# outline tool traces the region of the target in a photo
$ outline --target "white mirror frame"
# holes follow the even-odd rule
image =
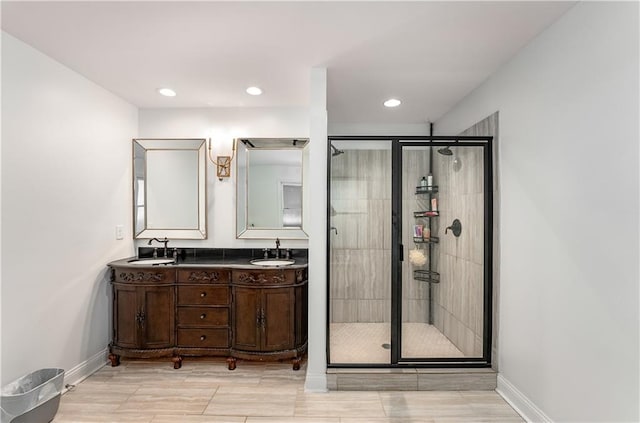
[[[309,223],[308,218],[309,214],[308,210],[309,200],[308,179],[309,142],[308,138],[242,138],[236,140],[237,149],[236,162],[236,239],[308,239],[308,235],[305,230]],[[246,166],[247,154],[251,149],[244,144],[241,140],[247,140],[266,149],[278,149],[287,150],[296,149],[302,151],[302,226],[298,228],[247,228],[248,204],[248,167]],[[305,142],[304,147],[285,147],[292,145],[294,140]],[[244,222],[239,214],[241,206],[243,209]],[[242,159],[245,161],[243,169]]]
[[[206,192],[206,139],[133,139],[132,147],[133,173],[133,228],[134,239],[166,238],[173,239],[207,239],[207,213],[206,207],[207,203]],[[148,194],[147,163],[146,156],[148,151],[177,151],[189,150],[196,151],[198,164],[197,175],[197,192],[198,196],[197,215],[197,226],[190,228],[173,228],[151,229],[147,228],[147,192]],[[143,167],[145,199],[144,221],[142,230],[136,229],[137,209],[136,195],[137,191],[137,179],[136,165]],[[135,151],[136,144],[144,150],[145,159],[140,163],[136,163]]]

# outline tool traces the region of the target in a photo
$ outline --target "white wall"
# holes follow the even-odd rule
[[[328,127],[328,134],[336,136],[359,135],[398,136],[422,136],[429,135],[430,130],[429,123],[419,124],[378,124],[374,123],[358,124],[336,123],[329,122]]]
[[[311,117],[310,122],[310,164],[309,168],[310,190],[313,200],[309,219],[312,223],[309,229],[309,267],[308,271],[309,289],[308,359],[305,386],[305,390],[318,392],[327,391],[326,368],[327,292],[327,188],[327,144],[327,70],[323,68],[313,68],[311,72],[310,85],[311,85],[310,102]]]
[[[107,360],[104,351],[110,339],[110,289],[106,272],[106,262],[132,254],[131,229],[131,139],[137,133],[137,109],[105,90],[7,34],[2,34],[2,384],[42,367],[60,367],[68,370],[68,379],[92,371],[81,366],[87,362],[102,365]],[[115,240],[115,227],[118,223],[125,226],[125,240]]]
[[[145,109],[139,110],[139,133],[141,138],[211,138],[213,142],[212,158],[218,155],[231,155],[233,139],[238,137],[259,138],[297,137],[309,138],[309,108],[299,108],[213,108],[191,109],[187,108]],[[272,240],[252,240],[236,239],[236,190],[235,183],[237,174],[235,158],[233,161],[231,177],[220,182],[216,176],[216,168],[209,161],[207,167],[208,240],[176,240],[169,245],[176,247],[221,248],[251,248],[272,247]],[[308,244],[306,240],[282,240],[282,248],[306,248]],[[138,241],[138,245],[146,245],[145,241]]]
[[[639,421],[639,298],[638,285],[639,147],[638,124],[639,108],[638,3],[580,2],[530,44],[498,72],[434,125],[438,133],[457,133],[497,110],[500,114],[501,278],[499,365],[501,390],[533,420],[572,421]]]

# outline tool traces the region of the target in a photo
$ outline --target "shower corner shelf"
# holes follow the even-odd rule
[[[440,275],[438,272],[427,270],[414,270],[413,272],[415,280],[432,283],[440,283]]]
[[[440,212],[428,210],[426,211],[414,211],[413,214],[414,218],[423,218],[438,217]]]
[[[439,243],[439,238],[434,236],[432,236],[428,238],[414,237],[413,239],[414,243],[428,243],[430,244]]]
[[[433,194],[438,192],[438,186],[433,185],[435,186],[417,186],[415,190],[415,194]]]

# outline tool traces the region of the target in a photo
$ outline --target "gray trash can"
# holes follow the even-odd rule
[[[47,423],[52,421],[57,412],[63,385],[64,369],[48,368],[35,371],[24,376],[4,386],[1,391],[0,401],[1,423]]]

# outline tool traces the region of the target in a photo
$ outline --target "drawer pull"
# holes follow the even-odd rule
[[[200,315],[200,319],[203,320],[206,318],[206,314],[204,313]]]
[[[200,335],[200,340],[203,341],[207,338],[205,337],[207,336],[203,335],[201,337]]]
[[[200,295],[201,299],[202,298],[206,297],[206,292],[202,292]]]

